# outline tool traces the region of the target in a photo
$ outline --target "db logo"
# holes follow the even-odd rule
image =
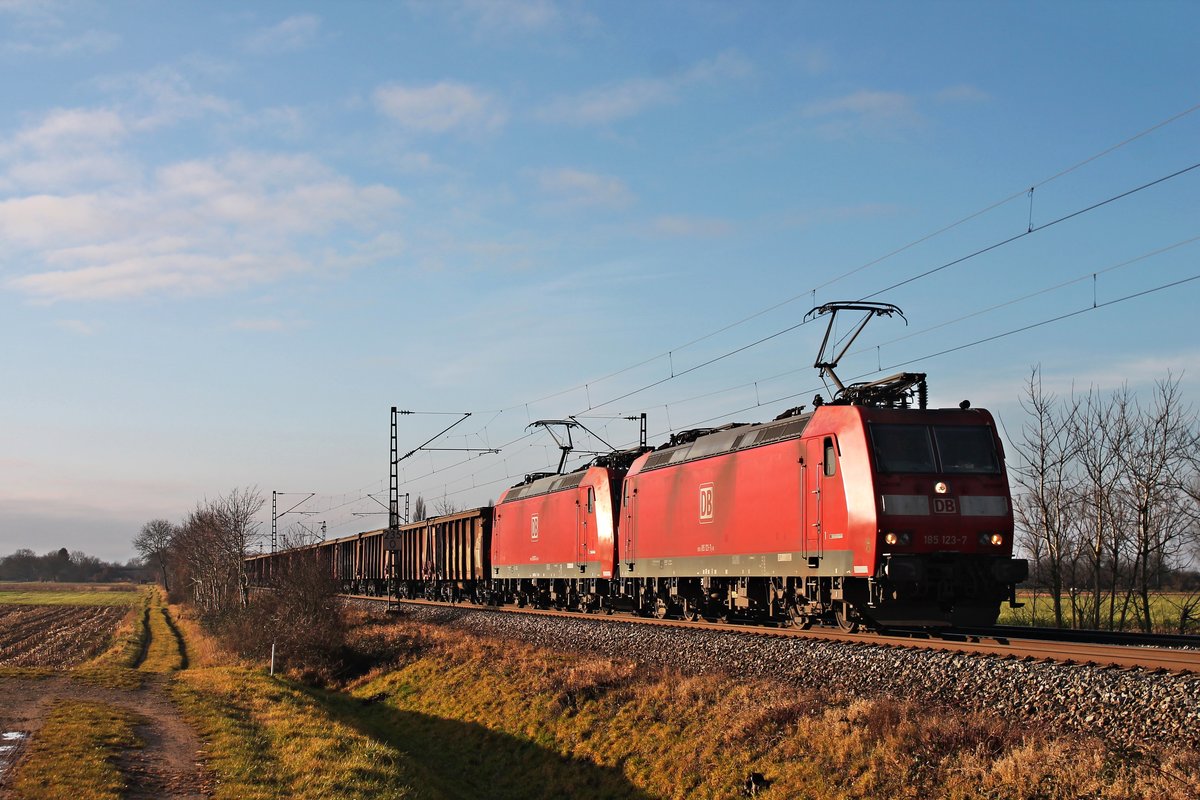
[[[714,486],[711,482],[699,486],[699,519],[701,523],[712,522],[714,518]]]
[[[537,514],[531,515],[531,523],[530,527],[531,535],[531,541],[538,542],[539,534],[539,518]]]
[[[957,503],[955,498],[934,498],[933,507],[934,514],[954,514],[958,513]]]

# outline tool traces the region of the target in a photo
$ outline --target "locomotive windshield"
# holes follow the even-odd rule
[[[933,432],[943,473],[999,473],[999,464],[995,449],[991,430],[983,426],[934,426]]]
[[[883,473],[999,473],[999,464],[990,429],[982,426],[871,425],[871,435],[877,467]]]

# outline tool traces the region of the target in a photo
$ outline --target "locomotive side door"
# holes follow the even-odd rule
[[[621,525],[622,535],[619,543],[617,556],[618,564],[626,564],[626,571],[633,564],[635,535],[635,519],[636,489],[633,481],[628,479],[623,482],[622,504],[623,515],[623,524]]]
[[[581,486],[578,491],[577,502],[577,528],[576,561],[581,564],[589,561],[589,551],[593,548],[591,536],[591,521],[595,507],[595,489],[590,486]]]
[[[818,559],[823,555],[822,486],[824,469],[823,464],[824,451],[821,437],[805,440],[802,476],[804,497],[803,522],[803,549],[810,566],[816,567],[817,563],[814,559]]]

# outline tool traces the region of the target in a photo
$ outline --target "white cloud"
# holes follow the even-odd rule
[[[70,189],[92,184],[111,184],[135,179],[138,174],[138,167],[120,156],[97,153],[78,157],[52,157],[21,162],[14,165],[0,181],[0,191],[15,191],[20,188],[27,188],[50,192]]]
[[[598,124],[607,124],[632,117],[646,109],[672,102],[676,99],[676,87],[672,82],[659,79],[633,79],[619,84],[589,91],[575,97],[558,99],[539,114],[545,120],[581,125]]]
[[[73,149],[106,147],[123,138],[127,133],[127,126],[119,114],[111,109],[55,109],[50,112],[38,123],[21,131],[0,149],[0,153],[23,149],[47,152],[69,147]]]
[[[726,220],[715,218],[708,218],[678,215],[666,215],[655,218],[651,224],[651,231],[656,235],[670,237],[699,238],[717,237],[728,235],[732,230],[731,224]]]
[[[504,125],[505,115],[497,102],[487,94],[464,84],[450,81],[443,81],[429,86],[410,86],[395,84],[381,86],[375,90],[373,98],[378,111],[407,129],[427,133],[442,133],[454,130],[492,130]]]
[[[254,113],[240,116],[231,127],[239,131],[254,131],[258,133],[267,133],[275,137],[286,140],[295,140],[309,132],[308,120],[302,110],[291,106],[277,106],[263,109]]]
[[[396,191],[383,185],[358,185],[309,157],[239,152],[221,159],[175,163],[159,170],[148,183],[111,187],[102,193],[22,196],[0,203],[0,261],[38,264],[34,271],[7,279],[7,287],[42,301],[118,298],[154,294],[185,295],[226,291],[275,280],[287,273],[338,267],[343,260],[352,265],[360,258],[354,247],[377,237],[404,201]],[[346,239],[345,250],[316,258],[302,244],[310,235],[337,231]]]
[[[297,51],[306,48],[315,40],[319,32],[321,24],[320,18],[311,14],[303,14],[290,17],[273,26],[257,31],[245,40],[245,48],[250,52],[260,54],[274,54]]]
[[[497,41],[530,36],[548,36],[560,33],[565,29],[591,31],[600,27],[597,20],[584,4],[554,0],[408,0],[409,9],[430,16],[444,17],[487,46],[494,46]]]
[[[277,333],[298,327],[297,323],[292,323],[276,318],[259,318],[257,319],[243,319],[234,321],[230,327],[234,329],[254,332]]]
[[[555,201],[560,204],[573,207],[611,208],[623,208],[633,203],[633,196],[627,185],[618,178],[569,168],[544,171],[538,175],[539,188],[545,193],[554,197]]]
[[[67,57],[77,55],[94,55],[111,52],[117,49],[121,42],[121,37],[108,31],[88,31],[78,36],[40,41],[9,41],[0,43],[0,52],[10,55],[27,57],[34,56]]]
[[[12,199],[0,202],[0,236],[11,242],[34,247],[42,247],[82,241],[104,235],[108,231],[125,229],[122,211],[95,195],[56,196],[42,194]]]
[[[973,103],[984,102],[991,99],[990,95],[977,87],[966,84],[962,84],[941,89],[935,96],[936,101],[947,103]]]
[[[867,90],[860,90],[843,96],[808,103],[800,109],[801,116],[815,122],[817,132],[833,138],[837,138],[866,131],[893,130],[918,126],[924,121],[917,109],[914,97],[906,93]]]
[[[544,30],[560,22],[563,17],[559,6],[549,0],[459,0],[457,16],[471,20],[481,34],[503,35],[512,33]]]
[[[304,265],[297,256],[270,257],[265,254],[238,253],[222,255],[194,253],[174,253],[157,257],[142,256],[123,261],[71,270],[44,272],[15,279],[9,285],[37,299],[45,301],[114,299],[166,293],[177,295],[209,294],[246,287],[276,279],[286,273],[300,270]]]
[[[95,327],[83,321],[75,319],[64,319],[56,321],[56,326],[66,331],[85,336],[93,336],[96,332]]]
[[[826,73],[832,68],[833,57],[828,48],[821,46],[803,46],[795,52],[794,59],[808,76],[815,77]]]
[[[810,117],[823,117],[847,114],[868,117],[900,117],[915,114],[913,97],[902,93],[863,90],[836,98],[810,103],[803,108],[804,115]]]
[[[171,68],[159,68],[143,74],[107,81],[107,88],[132,90],[134,98],[126,114],[130,127],[142,131],[151,130],[213,114],[224,116],[233,113],[234,107],[223,98],[195,90],[184,76]]]
[[[579,125],[607,124],[632,117],[648,109],[677,102],[682,92],[691,86],[709,84],[745,77],[753,72],[750,64],[738,54],[729,52],[710,60],[700,62],[687,69],[666,77],[652,78],[637,78],[587,91],[575,96],[559,98],[540,111],[538,115],[542,120]]]

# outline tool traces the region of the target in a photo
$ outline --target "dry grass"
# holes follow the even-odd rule
[[[767,798],[1115,798],[1192,798],[1200,796],[1200,753],[1183,749],[1153,753],[1114,752],[1099,741],[1019,728],[994,716],[931,709],[900,700],[844,698],[820,686],[803,691],[770,681],[687,675],[621,660],[553,651],[432,626],[366,623],[357,628],[351,644],[373,668],[338,693],[264,675],[264,667],[224,653],[188,615],[176,612],[173,628],[159,596],[146,596],[106,671],[142,677],[124,657],[148,642],[141,668],[162,673],[188,721],[200,732],[217,798],[558,798],[728,798],[738,796],[748,773],[762,773],[770,784],[760,795]],[[16,797],[113,797],[121,792],[113,754],[138,745],[129,716],[104,706],[65,704],[55,710],[21,769]],[[186,643],[187,669],[179,647],[167,648],[179,632]],[[80,770],[60,770],[78,759]]]
[[[436,774],[455,776],[449,787],[493,798],[555,797],[555,786],[573,785],[572,797],[647,796],[677,798],[725,798],[736,796],[749,772],[761,773],[772,783],[762,796],[784,798],[1077,798],[1192,798],[1200,796],[1200,756],[1193,750],[1134,757],[1109,751],[1101,742],[1020,729],[997,717],[930,709],[898,700],[848,700],[828,691],[799,691],[774,683],[641,669],[624,662],[554,652],[402,623],[363,629],[362,646],[378,654],[390,650],[395,663],[358,679],[351,688],[355,695],[375,701],[364,708],[364,721],[386,739],[408,742],[412,752]]]
[[[184,644],[188,666],[192,668],[202,668],[218,666],[238,666],[246,664],[235,655],[222,648],[214,638],[205,633],[193,609],[188,606],[170,604],[167,608],[176,630]]]
[[[400,749],[372,738],[354,727],[352,706],[356,704],[346,698],[311,692],[288,681],[273,679],[255,671],[236,667],[216,667],[181,672],[174,693],[190,720],[196,724],[206,742],[207,766],[219,779],[216,797],[243,800],[258,798],[370,797],[375,798],[437,798],[442,794],[416,788],[426,783],[421,770]]]
[[[440,798],[444,795],[427,788],[429,781],[401,749],[373,738],[355,725],[359,701],[346,696],[309,689],[296,682],[264,675],[264,665],[247,662],[221,649],[190,614],[175,613],[175,624],[186,643],[190,668],[175,674],[172,692],[188,720],[204,738],[207,769],[217,778],[216,798],[244,799],[262,798]]]
[[[183,669],[187,663],[187,658],[185,644],[171,618],[162,593],[160,589],[154,593],[146,610],[145,623],[149,633],[149,643],[139,669],[145,672],[164,673]]]
[[[24,800],[107,800],[121,798],[127,785],[116,765],[122,751],[142,746],[134,731],[137,720],[130,712],[107,705],[87,702],[63,702],[55,706],[43,726],[32,739],[29,748],[12,782],[12,797]]]

